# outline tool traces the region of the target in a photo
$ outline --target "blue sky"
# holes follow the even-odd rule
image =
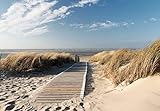
[[[144,46],[160,37],[160,10],[159,3],[160,5],[160,0],[1,0],[0,9],[0,49],[10,48],[39,48],[37,49],[44,48],[139,48]]]

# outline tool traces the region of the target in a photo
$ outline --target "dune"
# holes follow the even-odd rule
[[[160,111],[160,84],[160,76],[151,76],[153,77],[149,77],[142,79],[142,78],[136,81],[130,85],[126,87],[125,86],[123,90],[115,89],[109,89],[108,91],[108,88],[103,89],[103,92],[96,94],[97,93],[93,92],[92,96],[87,97],[88,105],[88,109],[86,106],[86,110],[89,111]],[[103,86],[101,83],[102,86],[96,89],[102,90]]]
[[[132,50],[126,49],[116,50],[113,52],[101,52],[93,56],[90,61],[93,63],[98,62],[100,66],[101,64],[101,69],[103,72],[103,76],[111,80],[115,85],[116,86],[120,84],[124,81],[128,84],[130,84],[135,81],[141,78],[144,78],[149,76],[158,75],[156,74],[160,72],[160,64],[159,66],[160,60],[160,40],[155,41],[155,42],[143,49],[137,50]]]
[[[155,41],[155,42],[143,49],[137,50],[132,50],[124,49],[112,51],[111,54],[108,50],[108,52],[104,51],[97,54],[92,57],[91,58],[90,62],[97,65],[96,68],[98,65],[98,70],[100,70],[100,73],[95,74],[94,81],[95,90],[90,94],[86,97],[85,104],[86,111],[160,111],[160,76],[159,77],[160,69],[160,40]],[[93,76],[94,74],[96,72],[93,72]]]

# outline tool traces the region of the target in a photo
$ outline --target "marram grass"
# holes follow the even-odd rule
[[[26,71],[34,69],[41,70],[52,67],[53,66],[59,66],[65,63],[73,62],[74,61],[72,55],[68,53],[57,53],[51,52],[41,53],[25,52],[20,52],[18,53],[10,54],[5,58],[0,60],[0,68],[1,70],[5,70],[21,72],[26,72]]]
[[[157,40],[152,44],[144,49],[133,51],[125,49],[115,51],[111,53],[110,52],[100,53],[93,56],[90,61],[93,62],[97,62],[102,65],[103,75],[107,78],[111,80],[115,85],[118,85],[124,81],[131,83],[139,79],[140,78],[144,78],[148,76],[156,75],[159,71],[160,73],[160,40]]]

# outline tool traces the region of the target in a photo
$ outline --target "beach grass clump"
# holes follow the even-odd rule
[[[142,49],[139,53],[137,57],[133,59],[126,69],[127,70],[123,70],[122,73],[126,73],[124,74],[127,75],[127,80],[130,84],[131,83],[139,79],[140,78],[144,78],[148,76],[152,76],[158,74],[160,71],[160,40],[155,41],[153,44],[152,44],[146,48]]]
[[[42,70],[47,69],[53,66],[60,66],[66,63],[69,63],[74,61],[72,55],[68,53],[60,53],[50,52],[42,53],[26,52],[18,52],[20,53],[9,54],[7,57],[0,60],[0,65],[1,63],[0,68],[2,70],[6,70],[20,72],[26,72],[30,70]]]
[[[109,61],[105,61],[108,62],[101,68],[103,68],[104,76],[110,79],[113,83],[117,84],[118,81],[118,83],[122,81],[124,80],[119,80],[120,78],[123,79],[120,77],[123,77],[123,73],[119,73],[120,71],[120,69],[122,69],[128,65],[132,59],[134,59],[136,56],[137,55],[136,52],[126,49],[121,49],[123,50],[118,50],[113,53],[111,59],[110,57]]]
[[[103,64],[100,64],[102,68],[103,74],[106,78],[110,79],[115,85],[118,85],[124,81],[128,83],[131,83],[141,78],[145,78],[146,77],[155,75],[159,73],[160,71],[160,40],[158,40],[154,42],[154,43],[147,47],[143,49],[139,50],[133,50],[135,51],[125,49],[114,51],[116,52],[112,53],[112,56],[107,55],[99,57],[99,63],[101,63],[103,59]]]

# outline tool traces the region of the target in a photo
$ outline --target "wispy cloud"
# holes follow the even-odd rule
[[[87,25],[81,24],[70,24],[70,27],[79,28],[81,29],[87,27]]]
[[[156,22],[160,21],[160,19],[158,18],[157,18],[151,17],[153,18],[149,18],[149,19],[144,21],[144,23]]]
[[[72,5],[66,6],[62,6],[58,8],[53,10],[53,7],[59,2],[56,0],[52,1],[42,0],[22,0],[20,1],[15,3],[10,6],[6,12],[7,13],[2,14],[0,20],[0,32],[5,32],[17,35],[25,36],[40,35],[49,31],[47,25],[48,25],[47,23],[55,21],[62,19],[71,14],[73,8],[81,8],[85,6],[85,5],[90,6],[93,4],[95,4],[100,0],[81,0],[78,2]]]
[[[113,22],[108,20],[104,22],[98,22],[90,24],[70,24],[70,27],[76,28],[85,29],[89,31],[95,31],[103,29],[110,29],[118,27],[128,27],[129,25],[133,25],[136,23],[132,22],[131,23],[125,22],[119,22],[121,23],[117,22]]]
[[[153,22],[155,22],[159,20],[160,19],[154,18],[150,18],[149,20]]]

